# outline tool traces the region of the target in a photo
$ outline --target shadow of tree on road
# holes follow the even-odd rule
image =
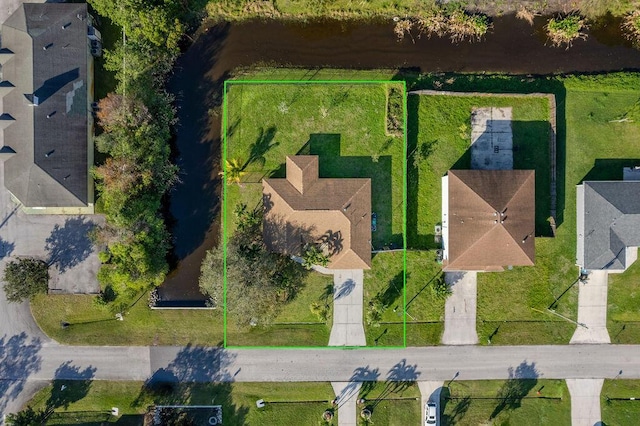
[[[247,407],[238,407],[232,400],[232,388],[231,383],[238,372],[232,374],[228,368],[236,356],[219,347],[202,347],[189,345],[179,351],[175,358],[165,367],[157,369],[144,384],[137,397],[131,405],[135,407],[144,407],[152,405],[206,405],[217,404],[223,406],[225,424],[246,424]]]
[[[17,398],[23,389],[25,383],[30,375],[40,370],[42,359],[39,353],[42,347],[42,343],[39,338],[32,339],[27,336],[25,332],[9,337],[5,335],[0,340],[0,412],[4,412],[9,402]]]
[[[87,395],[92,383],[93,378],[97,369],[91,366],[81,370],[80,367],[71,365],[72,361],[67,361],[58,367],[54,375],[52,386],[51,394],[46,404],[48,410],[53,410],[60,407],[68,408],[69,404],[81,400]]]
[[[12,253],[15,248],[15,244],[11,242],[9,242],[0,237],[0,260],[6,257],[10,257]]]
[[[493,411],[490,416],[490,420],[495,418],[504,410],[511,410],[519,408],[522,400],[535,386],[539,375],[534,362],[528,364],[525,360],[514,369],[509,366],[509,378],[500,389],[498,393],[499,402]]]
[[[56,224],[50,235],[46,240],[45,249],[48,253],[48,265],[57,267],[61,274],[74,267],[83,261],[91,254],[93,245],[89,235],[92,230],[96,227],[96,224],[82,217],[66,219],[62,227]]]

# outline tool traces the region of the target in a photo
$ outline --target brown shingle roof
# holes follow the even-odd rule
[[[535,174],[533,170],[450,170],[448,176],[449,223],[448,256],[444,270],[502,270],[505,265],[524,266],[533,265],[535,260]]]
[[[283,179],[263,179],[264,218],[263,229],[265,243],[270,250],[288,255],[300,255],[304,244],[312,242],[322,243],[330,255],[329,269],[371,269],[371,180],[360,178],[318,178],[319,161],[317,156],[287,156],[286,163],[287,177]]]

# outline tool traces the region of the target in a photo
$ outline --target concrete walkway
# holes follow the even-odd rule
[[[418,381],[417,383],[422,396],[421,401],[421,411],[422,415],[420,425],[426,418],[426,414],[425,409],[427,402],[432,401],[436,403],[438,412],[439,413],[438,420],[436,426],[440,425],[441,412],[440,399],[442,389],[443,381]]]
[[[366,341],[363,324],[363,270],[334,270],[334,291],[333,324],[329,341],[329,346],[366,346]]]
[[[607,312],[607,296],[608,272],[599,270],[590,271],[588,278],[585,283],[578,283],[579,287],[578,323],[586,325],[586,327],[578,326],[571,339],[570,343],[574,344],[595,343],[610,343],[610,337],[606,326]]]
[[[593,426],[601,423],[600,395],[604,381],[604,379],[567,379],[566,381],[571,397],[571,410],[572,426]]]
[[[442,343],[446,345],[459,345],[478,344],[478,339],[476,328],[477,281],[477,272],[445,272],[445,282],[451,287],[452,293],[448,298],[445,305],[445,327],[442,339]]]
[[[356,426],[358,423],[357,402],[359,393],[361,386],[360,382],[331,382],[336,398],[336,402],[338,406],[338,426]]]

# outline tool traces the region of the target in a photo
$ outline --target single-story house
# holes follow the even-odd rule
[[[2,83],[0,81],[2,145],[0,156],[4,163],[4,186],[27,213],[49,213],[68,214],[93,213],[94,191],[90,170],[93,163],[93,129],[90,105],[93,97],[93,67],[88,30],[91,26],[87,5],[83,3],[52,3],[34,4],[24,3],[3,23],[0,54],[0,64],[2,68]]]
[[[271,178],[262,180],[263,190],[264,218],[263,225],[264,240],[269,250],[287,255],[300,256],[306,245],[310,243],[319,244],[329,257],[328,269],[371,269],[371,178],[319,178],[319,157],[314,155],[286,156],[286,178]]]
[[[625,180],[621,181],[586,181],[577,186],[577,265],[588,270],[606,270],[610,272],[621,272],[625,270],[636,260],[640,241],[640,180]]]
[[[451,170],[442,179],[442,216],[443,270],[448,271],[502,271],[505,266],[532,266],[535,260],[535,172],[531,170]]]

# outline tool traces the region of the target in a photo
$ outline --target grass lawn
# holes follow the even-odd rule
[[[304,154],[320,155],[320,177],[367,177],[372,179],[372,211],[377,212],[377,231],[372,234],[372,247],[403,247],[403,220],[404,138],[387,130],[388,107],[392,87],[401,95],[404,90],[402,83],[343,84],[310,83],[306,84],[263,84],[230,82],[227,86],[227,120],[226,159],[238,159],[243,166],[244,173],[240,185],[228,185],[224,196],[227,215],[227,233],[233,232],[235,225],[232,210],[238,203],[245,203],[251,208],[259,206],[262,200],[261,180],[266,177],[285,177],[285,155]],[[268,329],[242,330],[229,322],[227,336],[229,345],[264,345],[323,346],[327,344],[331,324],[299,324],[319,321],[310,312],[309,303],[324,297],[327,286],[331,284],[331,277],[311,273],[303,294],[285,308],[273,327]]]
[[[31,310],[37,323],[48,336],[61,343],[75,345],[184,345],[188,344],[216,346],[222,343],[222,312],[218,310],[152,310],[147,306],[148,294],[144,294],[133,307],[125,311],[124,321],[116,321],[114,315],[93,303],[94,296],[84,295],[39,295],[31,303]],[[62,321],[70,323],[69,327],[62,329],[60,325]]]
[[[533,380],[513,380],[503,381],[499,380],[483,381],[453,381],[442,393],[442,425],[477,425],[481,424],[518,425],[571,425],[571,403],[569,393],[564,380]],[[536,393],[540,389],[540,396]],[[509,395],[506,399],[503,395]]]
[[[63,425],[72,424],[98,425],[107,422],[123,425],[140,425],[147,406],[155,404],[162,405],[209,405],[214,404],[223,406],[223,420],[225,425],[275,425],[286,424],[319,425],[323,411],[331,407],[330,402],[334,397],[330,383],[254,383],[184,384],[173,388],[169,394],[156,398],[140,392],[143,387],[143,382],[129,382],[87,381],[89,382],[70,383],[64,393],[57,391],[59,383],[48,386],[39,392],[28,404],[37,409],[46,408],[47,402],[55,401],[56,411],[48,420],[47,424]],[[112,407],[119,407],[121,417],[117,419],[110,416],[106,413]],[[259,399],[264,399],[268,404],[262,409],[257,409],[255,401]],[[333,425],[337,425],[337,411],[334,418]]]
[[[607,326],[612,343],[631,344],[640,342],[640,262],[637,261],[622,274],[609,274],[608,295]]]
[[[359,398],[365,399],[365,404],[358,404],[357,409],[359,424],[363,426],[369,424],[376,425],[403,426],[420,424],[421,410],[421,399],[420,392],[416,384],[403,382],[365,382],[362,387],[360,393]],[[370,423],[366,423],[359,415],[361,410],[366,407],[372,412]]]
[[[441,268],[436,262],[432,252],[424,251],[407,251],[406,302],[404,301],[403,282],[403,253],[399,252],[378,253],[374,256],[372,270],[365,271],[364,286],[365,290],[363,304],[367,342],[368,346],[404,346],[403,305],[407,303],[407,346],[436,345],[440,343],[444,317],[444,301],[435,296],[430,286],[441,274]],[[386,307],[378,326],[366,324],[368,305],[376,296],[380,297]]]
[[[614,380],[605,380],[601,395],[601,415],[604,426],[611,426],[615,425],[622,426],[630,426],[637,425],[640,417],[640,380],[631,380],[618,379]],[[632,397],[636,399],[632,401],[627,399]]]

